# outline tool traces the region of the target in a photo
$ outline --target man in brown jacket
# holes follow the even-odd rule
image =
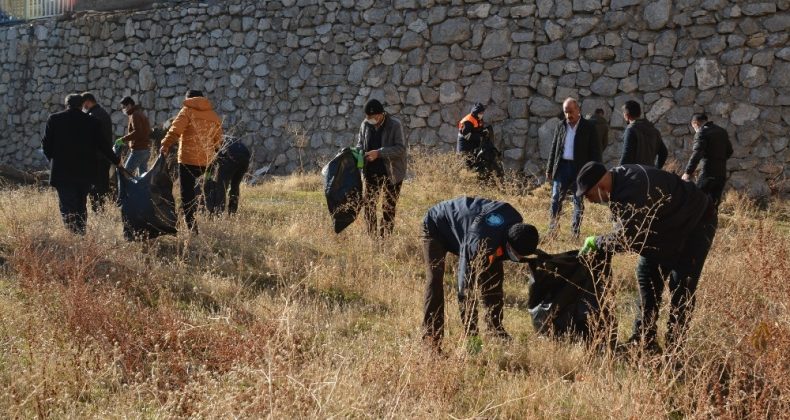
[[[120,146],[127,144],[131,151],[124,165],[133,174],[136,168],[140,174],[147,172],[148,159],[150,158],[150,140],[151,128],[149,120],[132,98],[127,96],[121,100],[121,107],[124,113],[128,115],[128,124],[127,135],[121,137],[116,140],[115,145]]]
[[[198,202],[195,192],[196,180],[205,172],[206,168],[214,159],[222,141],[222,134],[221,119],[214,111],[211,102],[203,96],[201,91],[189,90],[183,103],[183,107],[175,118],[162,142],[160,151],[163,155],[167,155],[171,147],[178,141],[178,151],[179,173],[182,209],[188,228],[197,231],[194,219]]]

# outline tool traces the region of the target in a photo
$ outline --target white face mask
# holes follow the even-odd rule
[[[507,244],[506,245],[506,252],[509,260],[513,261],[514,262],[520,262],[522,257],[515,253],[515,252],[512,248],[509,243]]]
[[[83,113],[87,113],[90,111],[86,108],[82,108]]]
[[[377,125],[378,121],[374,118],[366,118],[365,121],[366,122],[371,125]]]

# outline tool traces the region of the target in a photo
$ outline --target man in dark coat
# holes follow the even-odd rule
[[[227,194],[227,209],[229,214],[237,213],[241,182],[248,169],[251,157],[250,151],[237,137],[226,136],[224,141],[211,168],[211,175],[206,185],[206,203],[208,211],[214,214],[220,214],[225,211]]]
[[[485,106],[480,103],[475,103],[470,112],[458,124],[458,130],[456,152],[462,155],[466,164],[469,169],[474,169],[475,160],[475,152],[481,145],[483,138],[488,135],[489,128],[485,127],[484,122],[484,118]]]
[[[551,150],[546,171],[546,179],[552,181],[551,214],[549,230],[550,235],[556,232],[564,198],[569,191],[573,198],[574,208],[572,226],[572,234],[575,239],[579,235],[583,212],[583,200],[573,195],[578,170],[589,161],[602,161],[601,152],[595,126],[587,120],[581,117],[579,103],[573,98],[567,98],[563,104],[563,111],[565,118],[555,129]]]
[[[700,173],[696,183],[697,187],[710,195],[716,205],[720,202],[726,181],[727,173],[727,160],[733,155],[733,149],[727,131],[721,127],[708,120],[707,115],[703,113],[693,114],[691,124],[696,133],[694,138],[693,151],[682,177],[683,180],[690,181],[697,167],[701,163]]]
[[[375,99],[371,99],[363,106],[366,117],[362,122],[358,134],[357,148],[364,152],[364,164],[363,173],[364,179],[363,206],[369,234],[383,237],[393,232],[396,207],[403,181],[406,175],[407,163],[407,152],[408,144],[400,120],[385,112],[383,104]],[[377,209],[379,200],[383,193],[381,222],[377,224]]]
[[[597,108],[594,113],[595,114],[588,115],[588,120],[594,124],[596,128],[596,133],[599,141],[601,153],[605,150],[608,145],[608,135],[609,123],[605,117],[604,109],[600,108]]]
[[[641,106],[635,101],[629,100],[622,107],[623,117],[628,123],[623,135],[623,153],[620,161],[620,165],[631,164],[638,164],[654,166],[661,169],[667,159],[668,152],[660,133],[651,122],[642,117]]]
[[[598,251],[608,252],[631,251],[640,255],[636,272],[641,298],[641,310],[637,317],[629,344],[640,344],[649,351],[660,352],[657,338],[657,322],[665,276],[669,275],[671,306],[666,344],[669,348],[678,343],[685,331],[694,303],[694,295],[705,260],[715,235],[717,219],[713,203],[706,194],[691,183],[685,182],[677,175],[647,165],[624,165],[608,170],[600,163],[590,162],[582,168],[577,179],[577,197],[586,196],[589,201],[596,203],[607,203],[619,229],[607,235],[587,237],[581,252]]]
[[[123,170],[118,157],[114,154],[110,145],[103,141],[99,121],[82,112],[83,98],[78,93],[66,96],[66,111],[53,114],[48,119],[42,144],[45,156],[51,161],[50,183],[58,193],[61,215],[66,226],[75,233],[84,234],[87,218],[87,198],[91,185],[95,182],[96,176],[97,160],[106,159]]]
[[[477,336],[477,299],[472,292],[477,288],[487,310],[486,321],[493,335],[506,339],[510,338],[502,324],[504,300],[503,283],[504,277],[503,260],[524,262],[523,257],[534,253],[539,240],[538,233],[534,226],[522,223],[522,217],[510,204],[477,197],[463,196],[438,203],[428,211],[423,222],[423,243],[427,277],[423,324],[425,341],[438,348],[442,340],[444,328],[444,295],[443,280],[446,254],[449,252],[459,256],[457,275],[457,294],[462,322],[468,336]]]
[[[110,170],[111,162],[106,159],[99,153],[97,160],[96,178],[92,187],[89,195],[93,211],[97,212],[102,208],[110,193]],[[94,95],[89,92],[85,92],[81,95],[83,99],[83,111],[98,121],[100,125],[102,142],[112,149],[113,143],[112,122],[109,114],[98,104]]]

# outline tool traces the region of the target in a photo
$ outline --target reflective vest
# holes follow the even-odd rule
[[[470,113],[470,114],[466,115],[459,123],[458,126],[459,130],[463,128],[463,124],[468,121],[472,123],[474,128],[478,128],[481,127],[481,122]]]

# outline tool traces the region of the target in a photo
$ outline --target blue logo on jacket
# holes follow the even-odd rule
[[[492,227],[496,227],[501,226],[504,222],[504,218],[500,215],[496,213],[493,213],[486,216],[485,219],[486,224]]]

